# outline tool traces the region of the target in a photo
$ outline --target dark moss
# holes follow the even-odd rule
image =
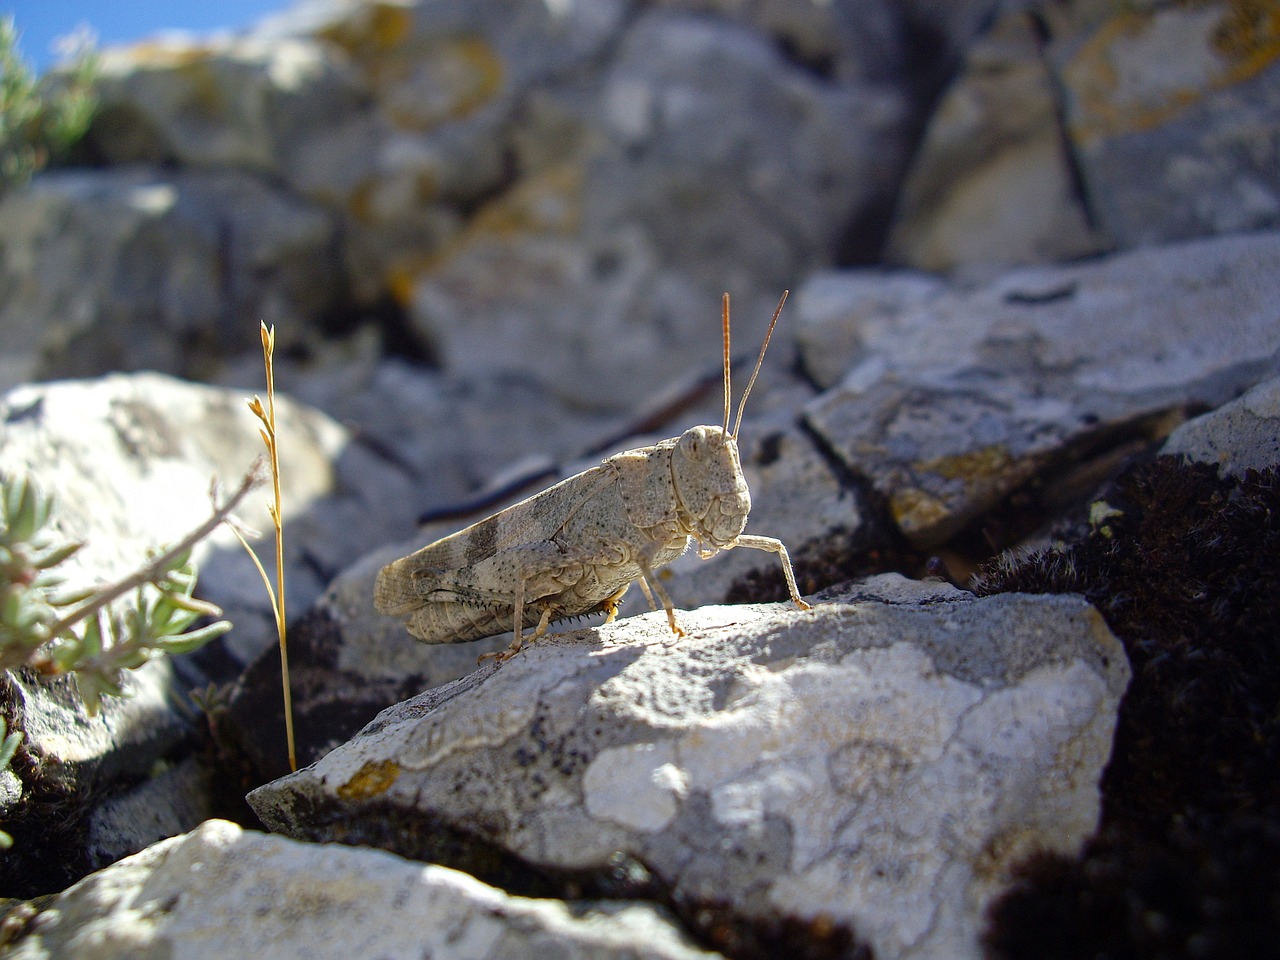
[[[1273,820],[1244,814],[1226,819],[1195,818],[1158,837],[1132,833],[1113,826],[1102,830],[1078,860],[1045,853],[1021,863],[1013,886],[992,909],[986,943],[989,954],[996,957],[1033,957],[1043,960],[1074,958],[1256,958],[1273,956],[1280,939],[1280,829]]]
[[[987,943],[993,956],[1217,957],[1235,955],[1236,947],[1262,936],[1280,943],[1280,826],[1280,480],[1275,469],[1238,478],[1220,478],[1215,468],[1166,457],[1125,471],[1103,495],[1107,509],[1095,511],[1093,527],[1065,547],[990,563],[973,579],[975,592],[1079,592],[1096,606],[1126,647],[1134,677],[1121,705],[1112,758],[1103,778],[1103,827],[1078,861],[1044,857],[1025,865],[1013,890],[993,908]]]

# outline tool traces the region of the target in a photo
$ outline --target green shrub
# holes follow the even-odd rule
[[[12,17],[0,18],[0,193],[26,182],[31,175],[53,160],[62,158],[85,135],[96,108],[94,88],[98,74],[98,58],[90,46],[74,52],[66,68],[55,75],[38,79],[23,59],[18,44],[19,33]]]

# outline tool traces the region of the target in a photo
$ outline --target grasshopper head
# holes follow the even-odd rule
[[[729,429],[731,404],[730,361],[730,321],[729,294],[725,292],[722,303],[724,407],[723,426],[696,426],[684,432],[672,453],[671,466],[680,522],[689,535],[699,541],[705,554],[709,555],[732,544],[745,528],[751,505],[750,493],[741,468],[737,440],[747,399],[761,367],[768,345],[787,296],[785,290],[770,323],[748,385],[741,398],[732,433]]]
[[[744,530],[751,505],[749,489],[742,473],[736,438],[717,426],[696,426],[682,434],[672,454],[671,466],[680,520],[691,536],[714,550],[730,544]]]

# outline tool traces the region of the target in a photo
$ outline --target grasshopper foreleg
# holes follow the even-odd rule
[[[656,611],[658,607],[655,601],[653,593],[644,578],[642,577],[637,580],[645,596],[650,609]]]
[[[656,555],[659,546],[655,544],[651,551],[647,550],[636,557],[641,571],[639,580],[651,607],[656,608],[653,601],[654,592],[660,598],[672,631],[677,636],[686,636],[685,632],[678,624],[675,617],[674,605],[668,593],[658,580],[652,568],[652,555]]]
[[[778,539],[762,536],[740,534],[730,546],[735,547],[743,547],[775,553],[779,556],[783,571],[791,598],[799,609],[808,610],[812,607],[800,597],[789,555],[784,544]]]

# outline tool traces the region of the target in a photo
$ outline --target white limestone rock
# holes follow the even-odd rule
[[[855,212],[887,190],[882,151],[899,147],[902,100],[875,87],[828,83],[785,59],[763,36],[737,24],[657,10],[643,12],[629,25],[604,70],[568,90],[547,90],[534,116],[558,115],[576,148],[525,173],[476,213],[446,252],[411,271],[411,315],[422,338],[439,345],[445,367],[475,376],[520,370],[573,403],[623,411],[719,354],[718,299],[726,288],[734,293],[738,330],[758,329],[790,277],[829,258],[831,248]]]
[[[655,909],[634,903],[576,904],[512,897],[452,869],[409,861],[382,851],[335,845],[313,845],[244,830],[226,821],[210,820],[189,834],[172,838],[90,876],[57,896],[32,920],[24,938],[6,954],[13,960],[50,960],[61,957],[97,960],[127,956],[164,956],[173,960],[208,960],[215,957],[311,958],[322,960],[379,957],[388,960],[476,960],[553,955],[571,960],[693,960],[720,956],[698,949]]]
[[[1098,227],[1125,248],[1202,236],[1275,228],[1280,224],[1280,165],[1276,145],[1280,130],[1280,65],[1269,26],[1227,0],[1197,5],[1157,5],[1142,9],[1083,4],[1063,23],[1049,22],[1052,39],[1047,55],[1064,91],[1064,121]]]
[[[29,475],[56,498],[55,519],[62,534],[87,543],[66,565],[90,582],[114,580],[136,569],[150,551],[175,542],[211,515],[210,484],[216,477],[226,497],[265,449],[242,393],[183,382],[152,372],[19,387],[0,397],[0,470]],[[376,537],[379,523],[387,523],[385,509],[396,501],[385,495],[404,484],[396,472],[351,450],[350,433],[330,419],[280,396],[277,400],[277,428],[281,453],[282,495],[287,511],[290,590],[300,606],[311,602],[324,588],[316,573],[316,560],[331,550],[341,556],[343,534],[349,554],[362,552],[361,535]],[[245,635],[227,638],[249,651],[266,643],[268,602],[259,577],[229,529],[219,528],[192,553],[201,571],[200,594],[224,606]],[[251,493],[237,514],[248,526],[264,534],[272,528],[266,509],[268,492]],[[343,526],[343,512],[360,513],[364,527]],[[382,510],[370,512],[382,492]]]
[[[1280,223],[1280,181],[1275,144],[1280,122],[1280,68],[1265,20],[1225,0],[1191,6],[1152,4],[1135,7],[1103,3],[1009,5],[967,51],[964,65],[935,110],[897,208],[887,256],[893,263],[925,269],[988,270],[995,265],[1066,260],[1097,252],[1275,227]]]
[[[364,93],[354,73],[332,47],[312,37],[255,37],[221,35],[202,39],[187,35],[171,35],[102,51],[97,92],[99,112],[88,139],[109,164],[176,164],[189,168],[234,168],[286,179],[303,143],[317,143],[317,129],[327,124],[341,130],[363,107]]]
[[[674,638],[661,612],[543,640],[514,659],[386,710],[351,741],[304,770],[253,791],[249,802],[271,828],[301,837],[320,836],[335,821],[355,829],[367,804],[377,815],[475,833],[538,867],[599,870],[618,849],[641,860],[687,904],[728,901],[743,917],[817,917],[850,927],[882,957],[977,957],[983,907],[1002,886],[1006,866],[1035,848],[1074,852],[1098,823],[1098,779],[1109,755],[1116,706],[1128,680],[1127,658],[1096,612],[1079,598],[1008,595],[980,600],[939,584],[910,585],[895,575],[865,585],[861,594],[893,593],[894,602],[830,600],[805,613],[783,606],[706,607],[678,614],[688,636]]]

